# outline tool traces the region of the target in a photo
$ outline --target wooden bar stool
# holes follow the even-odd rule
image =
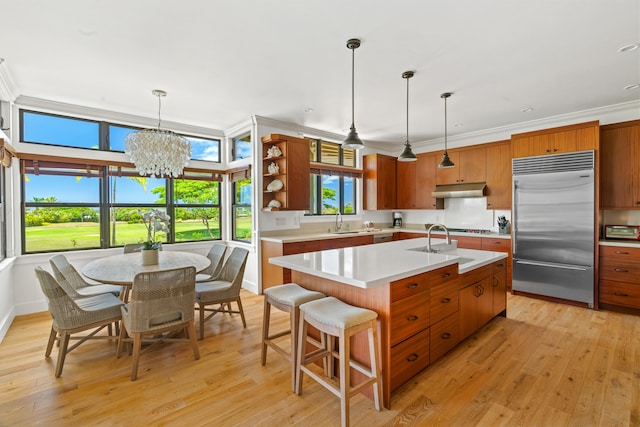
[[[373,385],[375,409],[379,411],[381,406],[380,362],[378,357],[377,312],[349,305],[332,296],[309,302],[300,306],[300,319],[296,368],[296,382],[294,392],[299,395],[302,391],[303,371],[341,399],[341,416],[342,426],[349,426],[349,402],[351,397],[370,385]],[[357,333],[364,330],[368,332],[369,353],[371,369],[351,359],[350,348],[350,338]],[[307,365],[323,358],[339,358],[339,388],[334,380],[330,381],[309,369]],[[308,324],[318,329],[323,337],[321,346],[310,353],[306,353],[305,344]],[[350,373],[350,368],[354,368],[368,378],[357,386],[351,386]],[[334,351],[334,337],[338,338],[338,352]],[[333,370],[329,370],[329,378],[333,378]],[[329,340],[324,336],[329,335]]]
[[[295,386],[295,365],[297,358],[296,356],[298,347],[297,343],[298,327],[300,315],[299,306],[304,303],[326,297],[323,293],[308,290],[294,283],[290,283],[269,288],[264,291],[264,309],[262,335],[261,364],[265,366],[267,355],[267,347],[270,347],[280,354],[291,363],[292,391]],[[270,335],[269,329],[270,325],[270,320],[271,306],[290,314],[290,329]],[[291,334],[291,348],[290,353],[278,345],[273,340]]]

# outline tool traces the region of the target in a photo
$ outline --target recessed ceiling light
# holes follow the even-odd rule
[[[635,89],[640,88],[640,84],[631,84],[633,85],[628,85],[623,88],[626,90]]]
[[[622,53],[625,52],[629,52],[637,49],[640,47],[640,43],[638,43],[634,44],[626,45],[618,49],[618,52]]]
[[[304,108],[304,112],[308,113],[313,112],[313,109],[309,107],[305,107],[307,108]]]
[[[457,127],[462,127],[465,125],[462,123],[458,123],[453,125],[455,126],[453,127],[459,128]]]
[[[521,112],[524,113],[530,112],[534,110],[532,107],[529,107],[521,109]]]

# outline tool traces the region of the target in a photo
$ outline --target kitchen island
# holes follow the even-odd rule
[[[292,270],[292,281],[306,288],[319,291],[353,305],[370,309],[378,313],[384,406],[389,408],[392,392],[496,315],[506,315],[506,253],[464,249],[456,249],[438,253],[423,252],[427,244],[426,237],[378,244],[297,254],[270,258],[271,263]],[[352,351],[355,359],[368,365],[366,336],[354,336]],[[446,243],[440,239],[431,239],[434,246]],[[361,381],[356,371],[353,380]]]

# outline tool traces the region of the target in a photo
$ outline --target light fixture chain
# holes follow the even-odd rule
[[[355,107],[355,100],[354,102],[355,96],[355,92],[354,88],[355,82],[354,75],[355,75],[354,71],[355,63],[355,48],[351,48],[352,52],[352,127],[354,127],[355,120],[354,119],[355,115],[354,111]]]
[[[161,126],[161,96],[159,93],[158,98],[158,130],[160,130]]]
[[[406,78],[407,82],[407,90],[406,109],[407,112],[406,117],[406,138],[407,144],[409,141],[409,78]]]
[[[445,124],[444,122],[445,132],[445,153],[447,150],[447,98],[446,96],[444,100],[445,102],[445,111],[444,118]]]

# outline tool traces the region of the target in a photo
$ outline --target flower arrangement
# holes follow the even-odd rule
[[[143,213],[143,221],[147,230],[147,239],[143,243],[142,250],[157,249],[161,246],[161,242],[156,240],[156,232],[162,232],[166,234],[169,232],[168,224],[170,217],[167,213],[157,209],[151,209]]]

